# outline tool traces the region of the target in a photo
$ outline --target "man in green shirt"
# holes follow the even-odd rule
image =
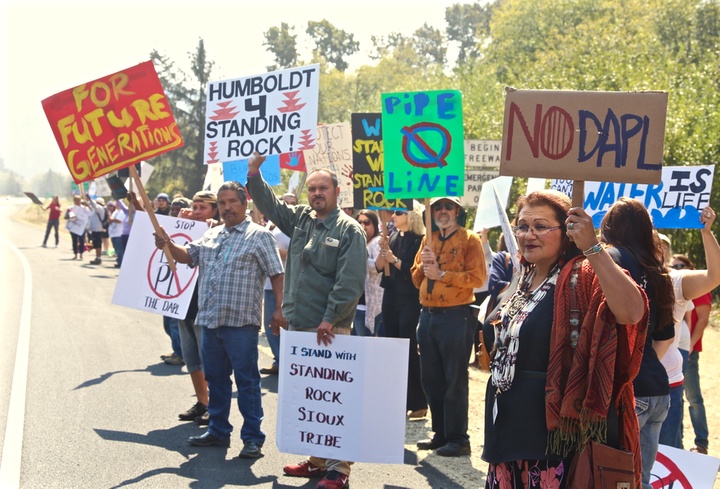
[[[260,174],[260,167],[265,159],[256,153],[249,161],[247,187],[257,208],[291,239],[287,255],[285,287],[282,308],[289,330],[315,332],[319,344],[329,345],[337,334],[349,334],[359,298],[364,290],[367,254],[365,233],[356,220],[342,212],[336,204],[340,189],[335,173],[325,168],[310,173],[306,182],[309,205],[289,205],[277,198]],[[285,475],[304,477],[326,474],[317,487],[321,489],[340,489],[348,486],[350,462],[310,457],[305,462],[284,466]]]

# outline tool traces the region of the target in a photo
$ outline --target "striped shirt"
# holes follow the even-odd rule
[[[193,266],[199,266],[198,310],[195,324],[213,329],[223,326],[238,327],[261,324],[263,285],[266,276],[271,277],[284,273],[275,239],[270,232],[246,218],[243,222],[229,229],[222,225],[210,229],[198,240],[192,242],[187,245]]]

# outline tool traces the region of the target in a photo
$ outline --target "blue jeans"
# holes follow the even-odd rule
[[[682,449],[682,432],[683,410],[683,384],[670,388],[670,407],[666,418],[662,425],[659,440],[660,444]]]
[[[182,357],[182,352],[179,328],[179,320],[176,318],[167,316],[163,316],[163,321],[164,329],[166,333],[170,337],[171,341],[171,346],[173,354],[177,356]]]
[[[468,426],[468,368],[477,319],[473,317],[470,306],[449,308],[445,313],[431,314],[426,307],[422,309],[417,330],[417,339],[419,347],[422,384],[432,416],[432,429],[435,433],[435,439],[465,445],[469,443]]]
[[[366,310],[356,309],[356,312],[351,333],[351,335],[358,336],[373,336],[372,332],[367,328],[365,324],[366,316]]]
[[[707,420],[703,397],[700,385],[699,366],[699,352],[695,351],[689,354],[684,374],[685,376],[684,385],[685,395],[689,404],[689,413],[695,435],[695,446],[708,448],[709,443],[708,439],[709,433]]]
[[[663,422],[667,415],[670,404],[670,398],[668,394],[663,396],[643,397],[636,397],[636,413],[638,417],[640,432],[640,444],[642,460],[642,481],[643,489],[652,489],[650,482],[651,470],[656,458],[658,448],[660,432]]]
[[[280,337],[273,334],[273,331],[270,325],[273,314],[277,305],[274,294],[272,289],[264,291],[264,329],[268,343],[273,355],[273,366],[279,366],[279,359]]]
[[[122,237],[112,237],[111,240],[114,249],[116,253],[117,259],[117,265],[121,265],[124,254],[125,248]]]
[[[258,345],[259,327],[250,326],[238,327],[223,327],[211,329],[203,327],[203,353],[205,376],[209,389],[209,400],[208,411],[210,416],[208,430],[213,435],[222,439],[228,439],[233,429],[229,421],[229,417],[232,398],[232,386],[231,375],[234,374],[237,391],[237,402],[239,410],[244,420],[240,435],[243,443],[252,441],[262,445],[265,440],[265,435],[261,430],[261,423],[264,415],[261,400],[261,392],[260,375],[258,369]]]

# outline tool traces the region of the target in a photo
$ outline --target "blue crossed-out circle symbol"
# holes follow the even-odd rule
[[[451,146],[451,137],[449,131],[444,127],[438,124],[430,122],[421,122],[410,126],[405,126],[400,130],[403,135],[402,144],[402,152],[407,162],[416,167],[425,168],[431,168],[435,167],[442,168],[448,164],[445,159],[450,152]]]

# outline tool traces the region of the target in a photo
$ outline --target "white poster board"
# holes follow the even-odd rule
[[[208,164],[247,159],[256,151],[263,155],[287,153],[312,148],[315,142],[319,85],[319,64],[292,68],[241,78],[208,83],[205,128],[205,143],[203,161]]]
[[[465,172],[465,190],[464,194],[460,199],[460,203],[462,207],[469,208],[477,207],[479,202],[482,188],[485,183],[499,176],[499,169],[484,170],[466,169]]]
[[[521,270],[518,247],[516,238],[512,231],[511,223],[507,215],[505,208],[496,188],[495,185],[489,185],[492,191],[496,206],[496,210],[500,223],[503,234],[503,238],[505,242],[506,248],[513,264],[513,274],[517,273]]]
[[[176,263],[177,274],[172,273],[162,250],[157,249],[154,243],[153,228],[146,212],[136,211],[135,217],[112,300],[113,304],[181,319],[185,318],[197,279],[197,268],[192,268],[185,264]],[[200,238],[209,228],[205,222],[195,221],[156,214],[159,223],[177,244],[182,245]]]
[[[330,346],[318,345],[316,333],[281,330],[281,340],[276,443],[280,452],[359,462],[403,464],[404,458],[406,411],[407,371],[409,340],[403,339],[336,335]]]
[[[667,446],[661,444],[651,471],[650,483],[654,489],[689,489],[712,488],[720,465],[720,459]]]
[[[322,168],[328,168],[335,172],[340,188],[340,194],[338,198],[338,206],[342,208],[347,207],[353,207],[354,198],[353,193],[354,189],[352,177],[353,173],[353,161],[351,123],[345,123],[325,124],[317,126],[317,138],[315,146],[311,149],[304,151],[304,155],[307,173]]]
[[[542,178],[528,178],[527,186],[526,191],[526,196],[533,192],[537,191],[544,190],[546,186],[546,179]]]
[[[504,206],[503,209],[506,208],[509,197],[513,179],[512,177],[502,176],[493,179],[485,183],[482,187],[475,220],[474,225],[474,232],[477,232],[484,228],[490,228],[500,226],[501,222],[498,214],[495,197],[493,191],[493,186],[496,189],[501,202]]]

